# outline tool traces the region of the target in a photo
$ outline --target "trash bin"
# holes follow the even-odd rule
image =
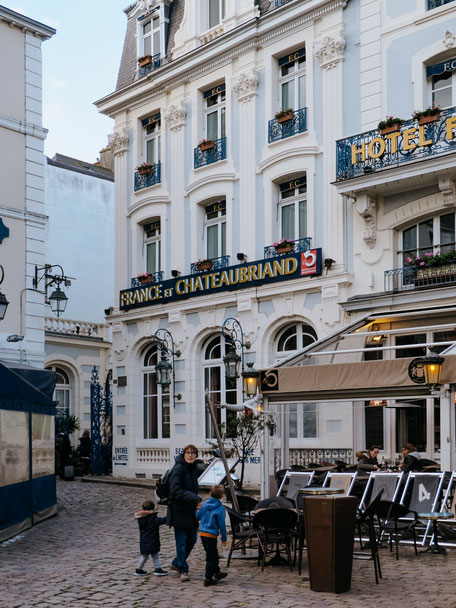
[[[351,583],[356,511],[358,500],[354,497],[334,496],[330,497],[306,496],[304,500],[304,509],[306,536],[307,540],[310,587],[311,591],[324,592],[343,593],[350,589]]]

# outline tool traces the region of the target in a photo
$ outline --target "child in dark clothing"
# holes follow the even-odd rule
[[[204,586],[214,585],[220,580],[226,577],[228,573],[220,571],[217,544],[217,538],[220,531],[223,546],[226,545],[227,538],[225,522],[225,511],[220,500],[224,495],[224,489],[222,485],[213,485],[210,491],[210,498],[203,502],[198,508],[196,513],[196,517],[200,522],[200,536],[206,555],[206,568],[205,573]]]
[[[144,576],[149,573],[142,569],[151,554],[152,556],[155,570],[153,575],[160,576],[165,576],[169,573],[163,570],[160,566],[159,549],[160,551],[159,525],[160,526],[166,523],[166,517],[158,517],[155,511],[155,506],[152,501],[146,500],[142,505],[142,510],[135,513],[135,517],[138,521],[140,533],[140,551],[141,555],[135,573],[136,576]]]

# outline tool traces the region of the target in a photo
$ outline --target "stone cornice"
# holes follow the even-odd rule
[[[12,27],[16,27],[22,30],[23,33],[29,33],[44,40],[51,38],[56,33],[56,29],[22,15],[3,6],[0,6],[0,21],[3,21],[7,23]]]
[[[47,215],[29,211],[25,211],[21,209],[12,208],[3,206],[0,206],[0,213],[2,217],[6,217],[16,219],[34,221],[40,224],[44,224],[48,219]]]
[[[16,119],[2,115],[0,115],[0,127],[23,134],[35,137],[39,139],[45,140],[48,134],[48,130],[42,127],[35,124],[24,121],[20,121]]]

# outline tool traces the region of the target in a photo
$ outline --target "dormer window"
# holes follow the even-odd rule
[[[207,0],[208,4],[208,30],[216,26],[221,23],[225,16],[225,0]]]
[[[137,50],[138,58],[151,56],[155,59],[153,68],[160,66],[160,60],[166,56],[166,48],[169,22],[170,6],[174,0],[158,0],[154,2],[147,0],[148,9],[137,17]]]
[[[160,53],[160,20],[158,16],[143,24],[142,28],[143,36],[143,55],[150,55],[154,56]]]

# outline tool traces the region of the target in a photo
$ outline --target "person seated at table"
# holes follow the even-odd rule
[[[375,471],[379,470],[378,456],[379,452],[379,447],[374,445],[370,446],[366,452],[361,451],[356,453],[358,460],[358,471],[368,472]]]
[[[400,470],[404,472],[416,471],[418,472],[422,470],[421,455],[417,452],[417,448],[413,444],[407,443],[402,446],[402,452],[404,460],[399,466]]]

